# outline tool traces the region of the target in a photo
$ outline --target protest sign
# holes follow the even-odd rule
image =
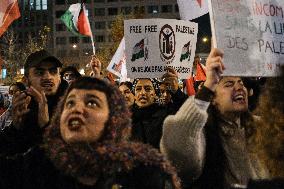
[[[162,76],[168,67],[172,67],[177,71],[179,78],[185,79],[189,77],[191,70],[195,54],[196,45],[198,29],[198,25],[195,23],[187,21],[170,19],[134,19],[132,20],[126,20],[124,23],[125,45],[126,49],[126,58],[127,76],[130,78],[141,78],[145,77],[150,78],[158,78]]]
[[[123,81],[127,80],[126,64],[125,55],[125,41],[124,36],[119,45],[119,46],[116,51],[112,59],[107,68],[107,70],[119,77],[121,81]]]
[[[224,75],[247,76],[274,76],[279,74],[279,67],[284,64],[284,24],[283,20],[284,16],[284,0],[256,0],[209,0],[209,9],[210,13],[213,39],[214,39],[217,46],[225,51],[224,58],[225,70]]]
[[[177,0],[178,8],[179,8],[180,18],[183,20],[192,20],[201,16],[208,13],[208,4],[207,0]]]

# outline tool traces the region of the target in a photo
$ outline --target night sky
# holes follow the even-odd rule
[[[206,53],[210,52],[210,48],[211,44],[210,43],[211,33],[210,22],[209,13],[193,20],[191,21],[198,23],[199,32],[198,33],[197,49],[195,50],[198,52],[206,52]],[[209,38],[209,42],[208,40],[207,44],[202,43],[202,38],[205,37],[205,36]]]

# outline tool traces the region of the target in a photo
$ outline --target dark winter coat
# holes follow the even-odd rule
[[[118,168],[116,173],[101,175],[94,186],[86,186],[79,182],[74,177],[63,175],[62,171],[57,170],[52,163],[46,156],[42,148],[35,147],[23,156],[18,156],[11,159],[5,159],[2,155],[0,163],[0,188],[3,189],[89,189],[114,189],[118,188],[125,189],[161,189],[165,187],[166,184],[171,189],[170,179],[165,175],[157,167],[146,166],[142,164],[128,172],[121,172]]]
[[[38,105],[36,101],[32,98],[30,103],[28,107],[30,110],[24,117],[22,124],[18,130],[12,125],[4,130],[0,132],[0,153],[4,154],[11,155],[18,153],[24,153],[30,148],[42,142],[42,135],[45,128],[40,128],[37,121],[38,119]],[[49,117],[51,118],[58,102],[60,98],[64,94],[65,90],[68,86],[68,83],[66,81],[62,81],[58,89],[57,93],[53,96],[47,96],[47,100],[49,113]]]
[[[171,114],[175,114],[176,112],[180,107],[186,99],[188,97],[180,90],[179,90],[174,94],[172,94],[172,96],[173,102],[165,106],[159,106],[161,105],[155,103],[147,107],[143,108],[134,107],[132,110],[133,111],[132,120],[132,140],[142,142],[146,144],[149,144],[158,149],[159,149],[160,140],[162,135],[162,130],[163,122],[166,117]]]

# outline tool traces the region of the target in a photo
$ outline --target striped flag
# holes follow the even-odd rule
[[[180,58],[180,62],[182,62],[184,60],[189,59],[191,54],[190,45],[190,41],[184,45],[182,49],[181,57]]]
[[[192,96],[196,94],[194,87],[194,82],[195,82],[193,77],[191,76],[190,78],[185,80],[186,84],[186,93],[188,96]]]
[[[137,59],[144,57],[144,39],[141,40],[141,41],[136,44],[135,45],[133,48],[131,61],[133,62],[134,61]]]
[[[92,34],[88,17],[86,8],[85,8],[84,4],[78,3],[76,4],[74,4],[70,5],[69,9],[65,12],[65,14],[61,16],[61,19],[65,24],[70,31],[76,35],[82,36],[88,36],[92,37]]]
[[[0,7],[0,36],[2,36],[4,32],[8,29],[9,26],[12,22],[20,17],[20,13],[17,0],[1,0]]]
[[[196,84],[197,85],[198,85],[202,82],[206,80],[206,71],[204,66],[198,61],[196,64],[196,75],[192,74],[189,79],[186,79],[186,91],[189,96],[195,95],[196,93],[195,88],[197,88]]]
[[[205,67],[199,62],[198,62],[196,66],[197,66],[196,70],[196,74],[195,79],[197,81],[205,81],[206,79]]]
[[[183,20],[192,20],[201,16],[209,12],[208,5],[208,0],[177,0],[178,5],[180,14],[180,18]]]

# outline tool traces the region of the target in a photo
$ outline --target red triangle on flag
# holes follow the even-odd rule
[[[205,81],[206,79],[206,75],[205,71],[202,66],[201,63],[197,63],[196,73],[195,80],[198,81]]]
[[[0,36],[7,30],[9,26],[12,22],[20,17],[20,13],[17,0],[10,1],[6,0],[2,1],[4,2],[1,1],[1,5],[0,11],[4,13],[4,15],[0,17],[3,20],[0,20]]]
[[[196,0],[198,3],[201,9],[202,5],[202,0]]]
[[[78,19],[77,28],[78,26],[78,32],[83,35],[90,36],[92,36],[91,30],[90,26],[89,21],[85,13],[84,9],[83,8],[80,12]]]
[[[194,79],[192,76],[188,79],[186,79],[186,89],[188,96],[192,96],[195,95],[194,83]]]

